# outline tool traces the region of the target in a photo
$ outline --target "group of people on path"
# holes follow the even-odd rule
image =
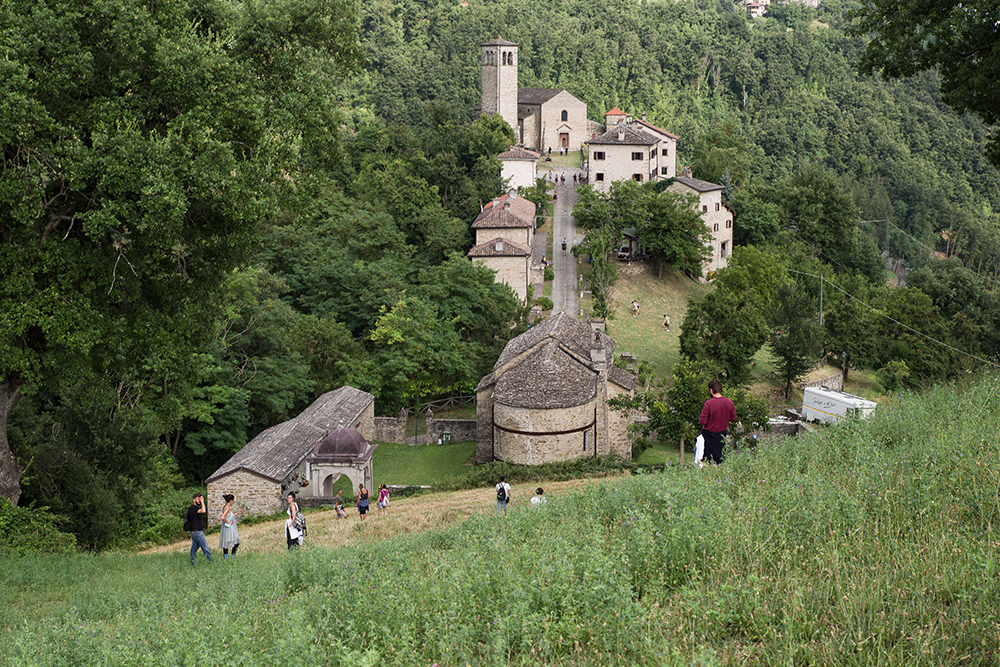
[[[191,566],[195,565],[198,550],[202,551],[207,561],[214,562],[205,536],[207,513],[203,493],[195,493],[186,514],[184,528],[191,535],[192,541],[190,556]],[[220,513],[220,538],[219,547],[223,551],[224,559],[235,557],[240,543],[237,521],[244,509],[234,509],[235,499],[234,494],[223,494],[225,504]],[[302,545],[306,532],[305,517],[298,504],[295,492],[289,492],[286,496],[287,505],[284,529],[287,549],[297,548]],[[361,482],[355,504],[363,522],[369,510],[370,493]],[[388,514],[390,492],[386,484],[382,484],[379,489],[377,504],[377,511],[380,516]],[[343,500],[343,492],[341,488],[334,498],[334,508],[338,518],[347,518]]]

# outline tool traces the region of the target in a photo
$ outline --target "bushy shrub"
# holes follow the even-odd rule
[[[543,281],[550,281],[554,280],[554,270],[551,265],[546,265],[544,268],[544,272]]]
[[[553,307],[553,301],[548,297],[543,296],[537,299],[536,302],[541,308],[543,310],[551,310]]]
[[[60,532],[59,525],[63,519],[50,513],[47,508],[42,508],[14,506],[9,499],[0,496],[0,553],[7,555],[45,554],[73,552],[76,548],[76,540],[72,534]]]

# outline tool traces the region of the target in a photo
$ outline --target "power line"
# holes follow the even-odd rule
[[[785,270],[791,272],[818,278],[828,283],[847,297],[871,310],[882,317],[921,337],[947,348],[957,353],[971,358],[995,368],[1000,368],[1000,365],[959,349],[920,332],[913,328],[900,322],[878,309],[859,299],[828,279],[821,275],[811,274],[787,268]]]

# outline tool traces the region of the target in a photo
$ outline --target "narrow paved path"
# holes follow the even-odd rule
[[[582,174],[582,170],[570,168],[556,168],[552,172],[557,175],[566,174],[566,183],[557,185],[555,189],[558,198],[554,203],[553,238],[553,266],[555,273],[552,292],[553,314],[564,310],[575,317],[579,317],[577,263],[571,252],[572,247],[584,238],[577,234],[575,221],[572,217],[573,206],[578,202],[579,196],[572,181],[573,173]],[[564,255],[561,247],[564,238],[568,244]]]

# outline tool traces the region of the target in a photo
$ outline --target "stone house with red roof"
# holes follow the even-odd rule
[[[515,191],[511,191],[487,203],[472,225],[476,235],[476,243],[467,254],[473,261],[478,262],[497,272],[496,281],[509,284],[521,300],[527,300],[528,289],[534,282],[541,282],[540,274],[544,267],[534,265],[532,257],[532,245],[534,241],[535,217],[535,207],[533,203],[517,195]]]
[[[497,155],[502,167],[501,174],[501,179],[507,183],[509,188],[517,190],[521,188],[531,188],[536,184],[537,174],[537,164],[540,154],[514,145],[508,150]]]
[[[634,120],[616,107],[606,114],[606,131],[590,139],[588,143],[588,173],[591,186],[598,191],[608,193],[612,181],[633,180],[640,182],[656,181],[672,178],[676,175],[676,145],[679,137],[649,123],[644,119]]]
[[[615,340],[562,311],[509,341],[492,370],[477,386],[477,463],[500,461],[530,465],[612,453],[631,459],[631,442],[626,432],[631,419],[621,412],[609,409],[607,401],[613,397],[634,392],[635,376],[613,365]]]
[[[726,267],[733,248],[733,210],[722,199],[723,186],[705,181],[685,176],[677,176],[667,189],[682,194],[696,194],[699,198],[698,209],[713,236],[711,240],[712,254],[703,265],[703,273],[707,279],[720,269]]]

